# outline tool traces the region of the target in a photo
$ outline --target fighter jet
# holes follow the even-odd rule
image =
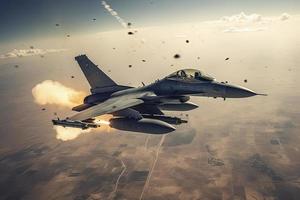
[[[91,61],[86,55],[80,55],[75,58],[89,83],[91,87],[90,94],[84,98],[83,104],[76,106],[71,110],[79,112],[66,120],[53,121],[54,125],[77,127],[94,127],[90,124],[84,124],[88,122],[93,122],[94,118],[106,114],[110,114],[113,116],[110,120],[110,126],[116,129],[127,131],[139,132],[153,134],[162,134],[171,132],[177,129],[172,125],[178,125],[182,123],[187,123],[187,121],[176,117],[166,116],[163,112],[164,110],[173,111],[190,111],[199,107],[190,101],[191,96],[213,97],[216,98],[240,98],[251,97],[257,95],[262,95],[244,87],[229,84],[222,82],[218,82],[216,79],[201,71],[196,69],[182,69],[173,73],[166,77],[151,84],[136,88],[117,84]]]

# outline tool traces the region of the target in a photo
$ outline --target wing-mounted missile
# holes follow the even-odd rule
[[[122,117],[118,118],[114,118],[110,119],[110,126],[113,128],[120,130],[126,131],[139,132],[151,134],[165,134],[173,131],[176,130],[173,126],[163,121],[158,120],[154,119],[144,118],[140,120],[138,120],[127,118]]]
[[[166,102],[168,103],[163,103],[158,105],[158,106],[161,110],[178,111],[187,111],[192,110],[198,108],[198,105],[195,104],[191,102],[179,103],[170,103]]]
[[[190,100],[190,97],[188,96],[146,96],[142,98],[145,102],[150,103],[158,104],[161,103],[184,103]]]
[[[161,115],[143,115],[144,118],[150,119],[154,119],[158,120],[163,121],[170,124],[179,125],[183,123],[187,123],[188,121],[177,117],[173,117]]]
[[[84,130],[90,128],[96,128],[100,127],[100,125],[92,123],[80,121],[75,121],[67,119],[62,120],[58,119],[56,120],[52,120],[53,125],[57,126],[68,127],[76,128],[80,128]]]

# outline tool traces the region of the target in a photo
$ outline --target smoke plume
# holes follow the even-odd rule
[[[41,83],[37,84],[32,90],[32,92],[34,99],[37,104],[43,105],[50,104],[62,106],[71,108],[81,103],[85,95],[83,92],[77,91],[71,88],[67,87],[60,83],[55,81],[50,80],[46,80]]]
[[[56,138],[57,139],[64,141],[72,140],[77,138],[80,135],[84,133],[87,133],[91,131],[90,129],[84,130],[76,128],[64,127],[58,126],[54,126],[54,128],[56,132],[57,133]]]

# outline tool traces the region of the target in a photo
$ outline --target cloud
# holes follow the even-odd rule
[[[268,28],[263,27],[255,28],[246,28],[248,27],[243,28],[233,27],[229,27],[229,28],[222,31],[225,33],[234,33],[249,32],[255,32],[264,31]]]
[[[11,58],[20,57],[33,56],[40,55],[44,55],[50,53],[55,53],[67,51],[67,49],[14,49],[12,51],[2,55],[0,55],[0,59]]]
[[[43,105],[50,104],[68,107],[71,108],[81,103],[82,103],[83,98],[85,97],[85,93],[83,92],[77,91],[71,88],[67,87],[60,83],[55,81],[50,80],[46,80],[41,83],[37,84],[32,90],[32,92],[34,99],[37,104]]]
[[[243,12],[240,13],[235,15],[229,16],[224,16],[222,17],[218,20],[213,21],[209,21],[208,23],[217,25],[218,26],[222,26],[222,28],[226,27],[225,28],[222,32],[227,33],[234,33],[253,32],[264,31],[268,29],[268,25],[275,22],[281,21],[285,21],[289,19],[290,19],[290,15],[286,13],[282,13],[279,17],[267,17],[256,13],[250,14],[248,15]]]
[[[250,24],[248,23],[257,24],[262,24],[274,22],[279,20],[284,21],[288,20],[291,16],[287,13],[283,13],[278,17],[266,17],[259,14],[255,13],[248,15],[243,12],[240,13],[240,14],[229,16],[225,16],[221,17],[219,21],[217,22],[226,23],[245,24]]]
[[[110,5],[105,2],[107,1],[103,1],[101,2],[104,7],[111,15],[117,19],[117,20],[124,28],[128,28],[127,24],[124,19],[120,17],[116,11],[112,9]]]
[[[289,19],[290,19],[290,15],[286,13],[282,13],[280,17],[278,18],[282,21],[285,21]]]
[[[243,12],[240,13],[240,14],[229,16],[222,16],[220,20],[224,22],[237,23],[254,23],[261,22],[267,19],[264,18],[260,15],[255,13],[253,14],[247,15]]]

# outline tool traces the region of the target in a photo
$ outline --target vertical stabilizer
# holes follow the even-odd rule
[[[85,76],[89,83],[91,87],[91,89],[106,87],[116,86],[117,84],[101,70],[91,61],[89,59],[86,55],[80,55],[76,57],[75,58],[75,59],[78,63]]]

